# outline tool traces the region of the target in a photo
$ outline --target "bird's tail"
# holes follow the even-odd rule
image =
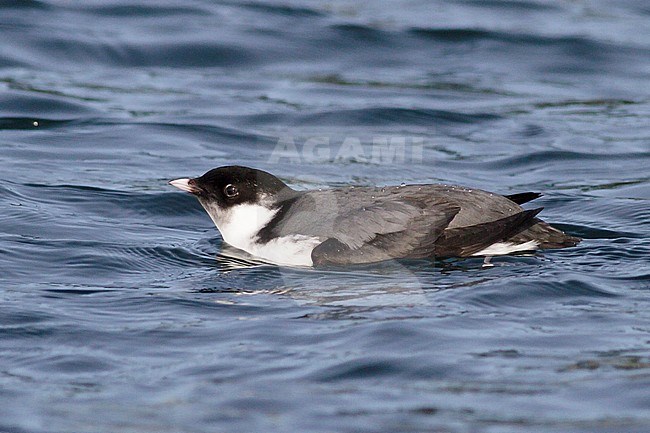
[[[554,249],[572,247],[576,245],[583,239],[569,235],[539,219],[535,219],[535,223],[528,228],[516,234],[507,240],[517,244],[533,240],[537,241],[540,249]]]

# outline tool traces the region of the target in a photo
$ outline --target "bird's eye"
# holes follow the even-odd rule
[[[239,195],[239,192],[236,186],[232,185],[233,184],[228,184],[224,189],[224,193],[227,198],[233,198]]]

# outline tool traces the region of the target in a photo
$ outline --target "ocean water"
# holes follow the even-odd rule
[[[17,433],[114,432],[650,432],[650,8],[646,0],[614,1],[470,0],[322,1],[22,1],[0,1],[0,408],[0,431]],[[446,182],[503,193],[541,191],[542,218],[585,240],[577,248],[495,259],[493,268],[482,268],[480,259],[400,262],[326,270],[295,269],[252,263],[230,252],[196,200],[166,184],[229,163],[268,169],[299,190],[332,186]]]

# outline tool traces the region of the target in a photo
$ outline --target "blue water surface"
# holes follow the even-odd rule
[[[0,431],[23,433],[94,432],[650,432],[650,8],[647,1],[438,0],[354,1],[126,1],[0,0],[0,423]],[[252,263],[229,250],[196,199],[171,188],[166,182],[229,163],[268,169],[299,190],[332,186],[446,182],[503,193],[541,191],[542,218],[585,240],[577,248],[495,259],[495,267],[483,268],[481,259],[397,262],[328,270],[295,269]]]

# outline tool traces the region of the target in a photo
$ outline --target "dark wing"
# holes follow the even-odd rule
[[[435,252],[436,256],[441,257],[467,257],[482,250],[496,242],[505,241],[518,233],[527,229],[533,225],[538,221],[535,217],[543,208],[523,211],[497,220],[460,228],[453,228],[445,230],[441,237],[436,241]]]
[[[414,196],[403,196],[398,199],[390,198],[377,200],[373,203],[359,208],[355,208],[341,214],[334,220],[334,231],[332,236],[352,250],[358,250],[372,242],[377,247],[377,237],[399,233],[401,239],[407,238],[406,243],[413,247],[420,243],[421,239],[435,233],[435,237],[439,236],[460,209],[443,200],[430,197],[412,195]],[[383,244],[383,249],[388,249],[388,245]]]
[[[312,251],[313,265],[367,263],[396,258],[425,257],[432,254],[435,241],[461,208],[440,197],[436,197],[412,187],[403,187],[396,194],[396,189],[359,188],[352,190],[335,190],[306,193],[291,207],[298,210],[288,210],[274,234],[280,236],[298,234],[322,238],[324,242]]]

